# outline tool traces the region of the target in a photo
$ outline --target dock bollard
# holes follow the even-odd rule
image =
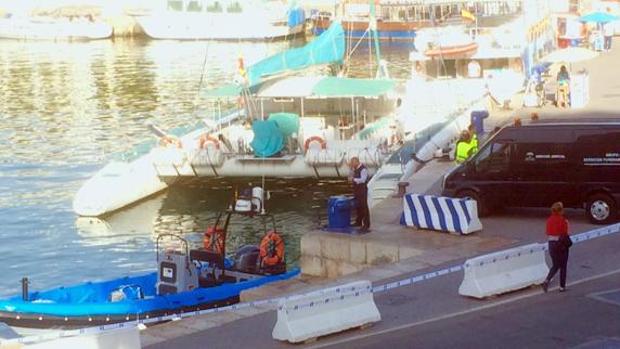
[[[29,281],[27,277],[23,277],[21,280],[22,290],[22,298],[24,301],[28,301],[29,296],[28,295],[28,287]]]
[[[393,196],[396,198],[400,198],[404,197],[406,193],[406,189],[409,185],[409,182],[400,181],[402,182],[398,182],[398,193],[395,195]]]

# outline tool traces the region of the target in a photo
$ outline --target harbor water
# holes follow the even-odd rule
[[[211,219],[227,206],[235,191],[256,179],[215,179],[192,182],[177,186],[158,196],[101,219],[76,217],[70,206],[74,195],[83,182],[104,166],[113,154],[130,150],[132,146],[152,137],[145,125],[149,121],[165,129],[195,123],[215,111],[199,95],[200,90],[229,82],[237,70],[237,59],[241,56],[247,65],[267,56],[303,42],[247,43],[185,42],[136,40],[105,40],[83,43],[0,41],[0,263],[4,270],[0,285],[0,296],[18,294],[22,276],[30,277],[32,290],[93,280],[101,280],[155,270],[155,237],[162,232],[180,233],[197,242]],[[305,180],[267,179],[265,188],[272,193],[268,206],[286,240],[287,263],[295,266],[299,253],[299,238],[305,232],[316,227],[321,214],[324,222],[327,196],[350,192],[349,183],[337,180]],[[258,242],[263,233],[254,222],[242,219],[233,222],[232,246]],[[409,46],[383,49],[384,58],[399,68],[392,70],[393,75],[406,77]],[[366,77],[375,66],[369,66],[369,51],[361,45],[352,59],[350,75]]]

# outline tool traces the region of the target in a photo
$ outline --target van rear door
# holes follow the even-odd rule
[[[605,126],[601,127],[576,130],[576,149],[577,167],[576,175],[578,183],[578,189],[584,203],[588,198],[588,196],[594,192],[604,192],[615,198],[616,202],[620,203],[620,127]]]

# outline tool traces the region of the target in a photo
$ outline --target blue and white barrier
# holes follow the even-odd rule
[[[403,214],[401,218],[401,224],[418,228],[442,231],[465,235],[482,230],[482,225],[478,216],[477,202],[470,199],[459,199],[429,195],[411,194],[406,194],[403,199]]]
[[[493,253],[469,259],[464,263],[464,278],[459,288],[460,295],[478,298],[483,298],[524,288],[534,285],[540,285],[545,279],[549,270],[545,258],[546,244],[540,244],[536,243]]]
[[[371,283],[367,281],[360,281],[323,290],[319,293],[308,295],[295,296],[280,302],[277,313],[277,321],[272,332],[272,337],[277,340],[297,343],[334,333],[380,321],[381,316],[374,302]]]

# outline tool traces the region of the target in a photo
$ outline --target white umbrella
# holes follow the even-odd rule
[[[596,52],[585,48],[577,47],[571,47],[569,48],[557,50],[542,58],[541,61],[543,62],[556,63],[573,63],[577,62],[591,59],[597,57],[599,54]]]

